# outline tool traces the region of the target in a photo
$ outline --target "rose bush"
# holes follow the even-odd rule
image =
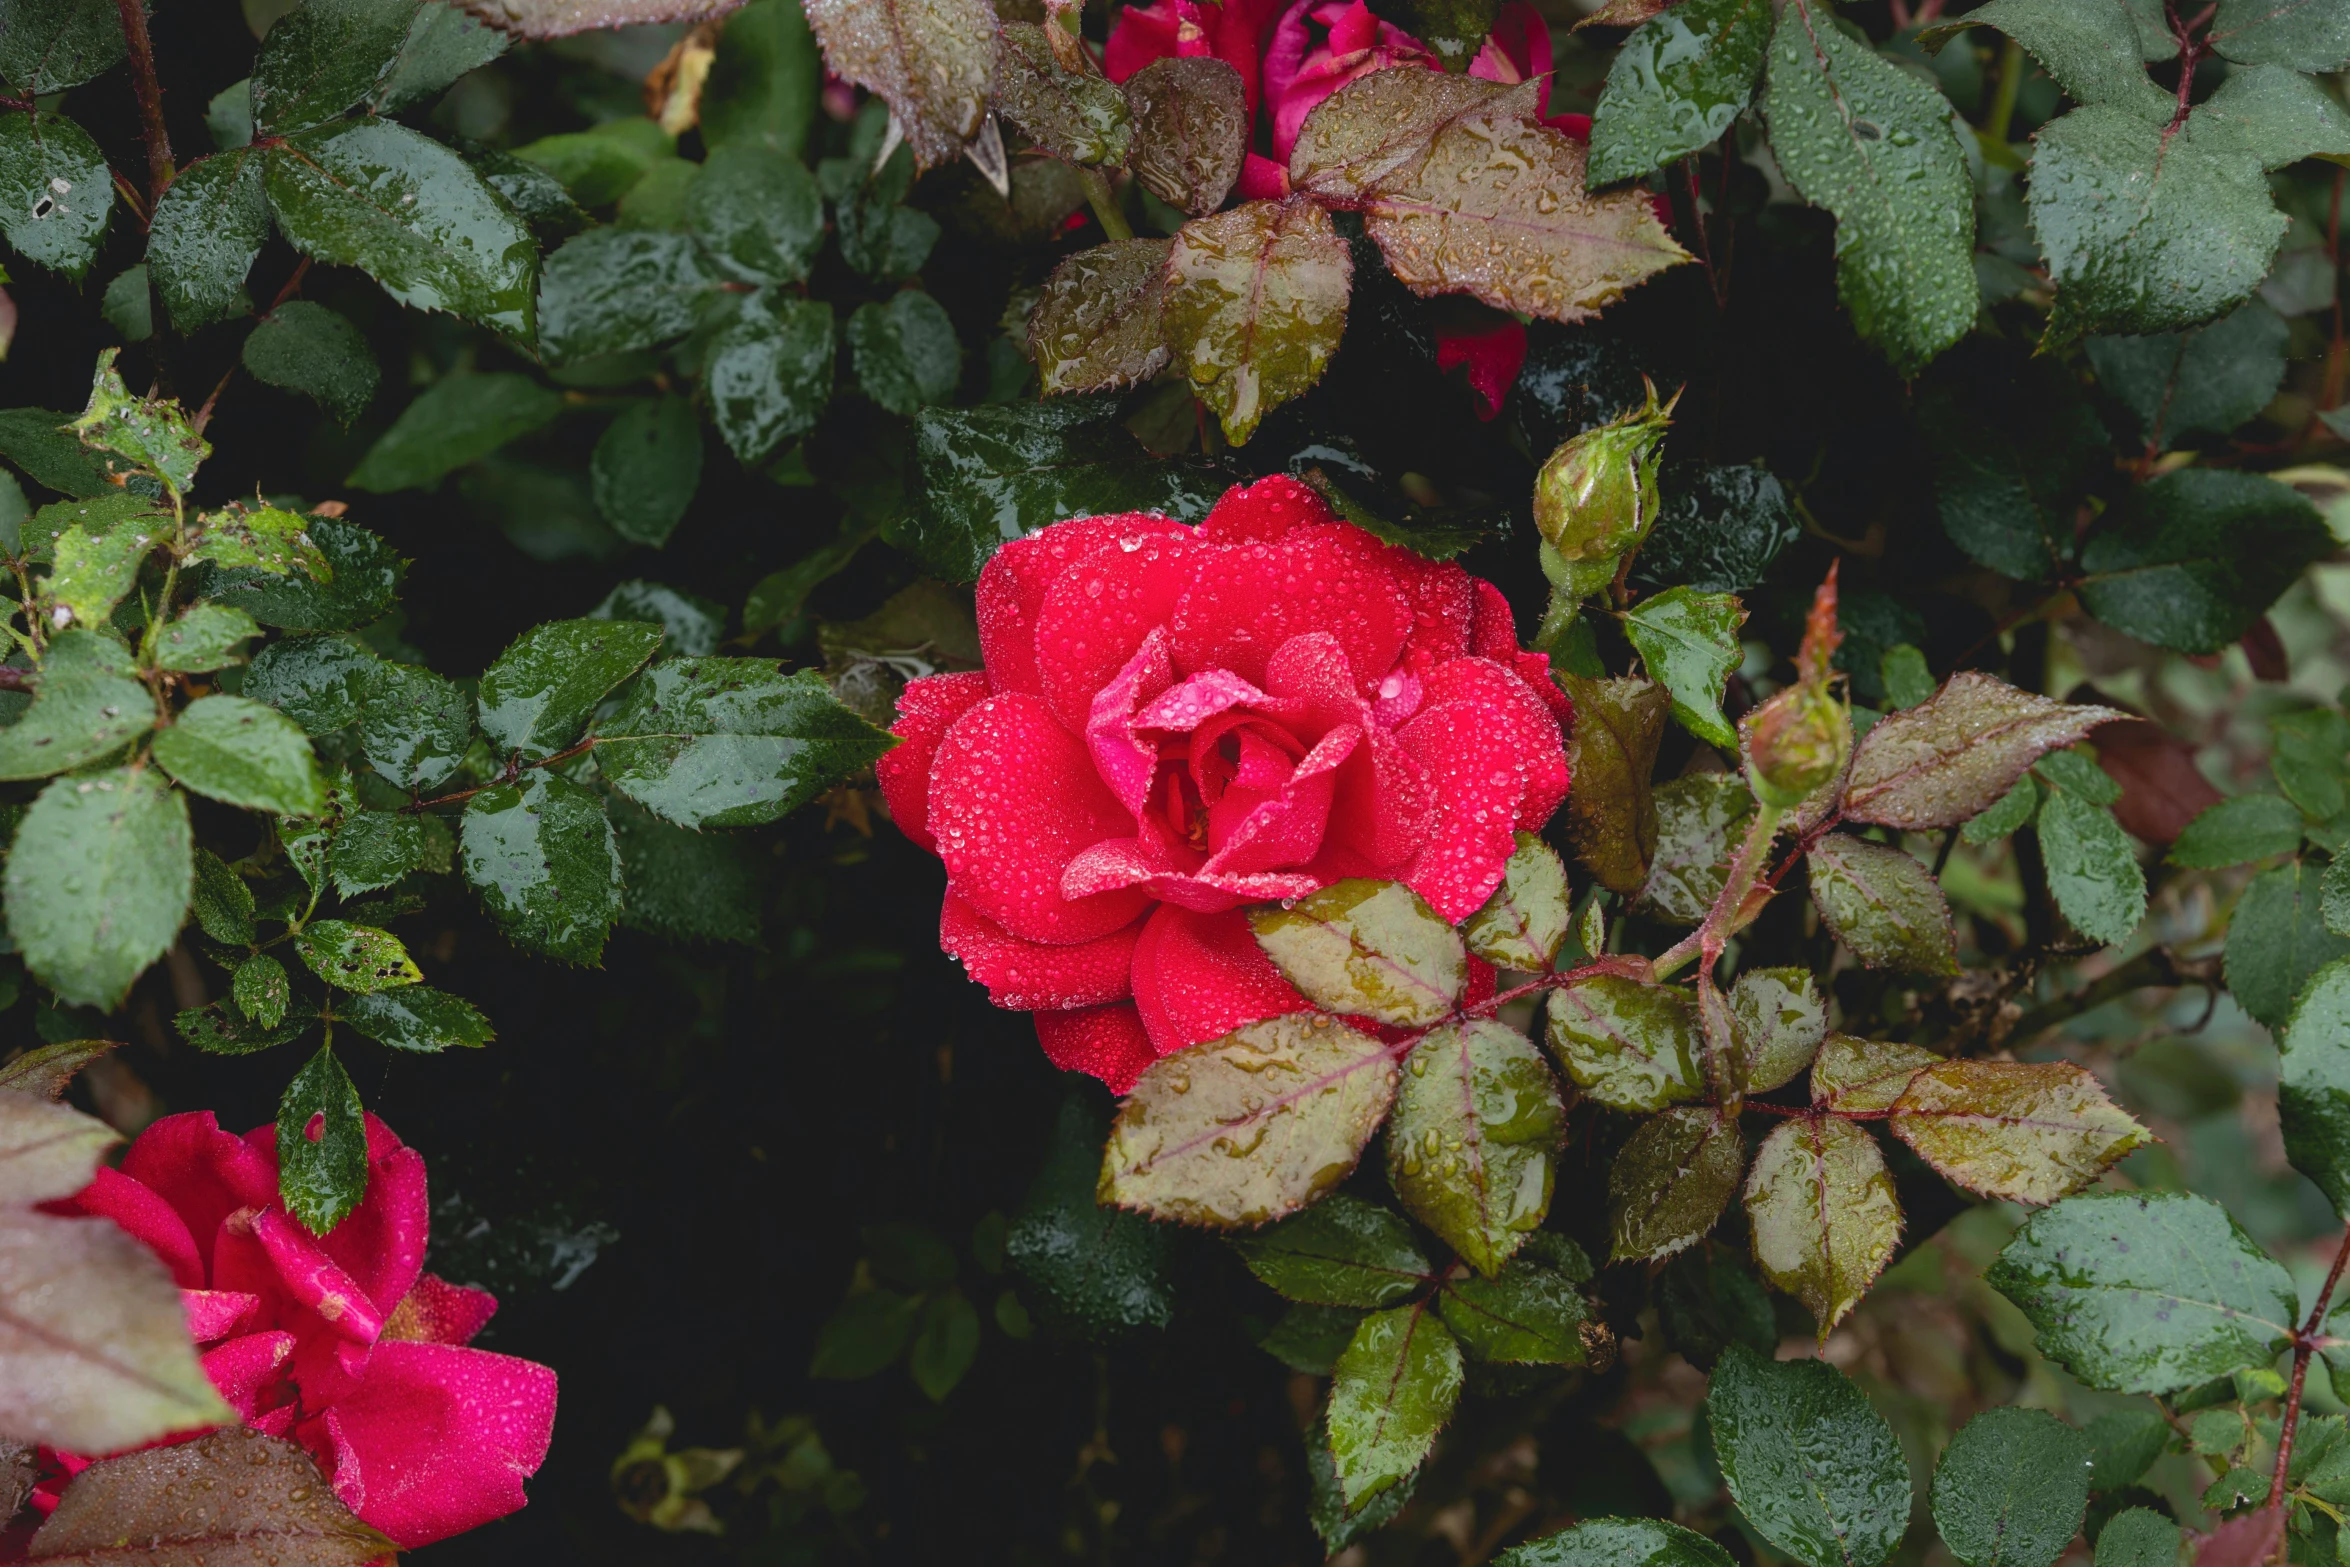
[[[1307,1004],[1256,948],[1241,906],[1308,895],[1348,876],[1401,879],[1451,921],[1475,912],[1500,880],[1517,831],[1540,828],[1569,791],[1561,727],[1572,715],[1541,654],[1521,650],[1502,594],[1454,564],[1429,561],[1338,520],[1306,485],[1281,475],[1231,490],[1196,529],[1147,513],[1067,520],[1002,548],[980,576],[976,597],[984,670],[927,677],[908,686],[879,780],[895,820],[948,868],[940,941],[1003,1008],[1033,1011],[1047,1056],[1123,1091],[1154,1058]]]
[[[544,1461],[557,1402],[555,1373],[532,1362],[466,1347],[498,1308],[494,1296],[422,1272],[430,1218],[424,1160],[375,1117],[367,1116],[369,1187],[360,1207],[325,1236],[314,1236],[285,1212],[273,1125],[236,1137],[203,1112],[166,1116],[137,1138],[118,1169],[103,1169],[71,1204],[81,1212],[110,1218],[160,1256],[179,1284],[207,1376],[253,1429],[301,1443],[347,1507],[405,1549],[426,1545],[508,1514],[526,1503],[522,1484]],[[87,1460],[59,1455],[68,1474]]]

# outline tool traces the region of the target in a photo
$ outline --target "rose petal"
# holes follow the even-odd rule
[[[1353,690],[1347,665],[1333,638],[1311,634],[1284,644],[1271,662],[1267,680],[1275,695],[1304,705],[1308,724],[1353,724],[1367,740],[1341,766],[1321,854],[1312,868],[1325,883],[1352,876],[1391,876],[1400,873],[1427,841],[1433,822],[1433,796],[1425,769]]]
[[[1018,937],[1057,944],[1074,944],[1108,935],[1141,914],[1146,899],[1126,890],[1071,901],[1061,891],[1062,872],[1078,853],[1098,841],[1132,832],[1132,819],[1101,781],[1083,744],[1057,723],[1041,699],[1024,693],[991,696],[955,721],[942,742],[933,769],[930,825],[954,886],[973,906]]]
[[[955,720],[990,694],[989,676],[980,672],[957,672],[926,677],[909,682],[898,702],[899,717],[891,732],[901,743],[878,759],[874,769],[892,820],[908,838],[935,853],[936,847],[927,825],[931,770],[939,742]]]
[[[1199,913],[1167,903],[1152,913],[1137,948],[1134,979],[1136,1007],[1154,1050],[1162,1055],[1223,1036],[1248,1023],[1311,1008],[1259,948],[1243,912]]]
[[[363,1289],[379,1314],[386,1315],[412,1290],[420,1274],[429,1231],[429,1203],[424,1159],[414,1148],[394,1147],[372,1161],[366,1193],[359,1206],[319,1242],[322,1249]]]
[[[1062,1011],[1040,1011],[1033,1014],[1040,1044],[1048,1059],[1061,1070],[1083,1072],[1101,1079],[1115,1093],[1124,1094],[1156,1056],[1135,1007],[1128,1003]]]
[[[290,1391],[285,1385],[284,1370],[294,1351],[294,1335],[280,1331],[264,1331],[232,1339],[201,1355],[200,1365],[216,1390],[250,1424],[257,1423],[264,1412],[284,1404]]]
[[[1127,664],[1150,632],[1169,621],[1205,546],[1189,532],[1179,536],[1130,536],[1092,554],[1058,576],[1044,594],[1036,621],[1036,659],[1044,694],[1055,715],[1071,732],[1085,733],[1097,691]]]
[[[1234,796],[1232,791],[1210,812],[1212,856],[1203,870],[1210,875],[1258,873],[1304,866],[1319,854],[1331,812],[1340,767],[1354,754],[1362,740],[1361,730],[1348,726],[1330,730],[1276,789],[1255,800],[1229,830],[1221,825]]]
[[[1332,522],[1332,514],[1322,497],[1303,482],[1287,474],[1275,474],[1246,485],[1236,484],[1227,490],[1200,525],[1200,533],[1217,544],[1269,543],[1281,539],[1297,525]]]
[[[1481,907],[1499,883],[1514,845],[1517,815],[1527,788],[1518,726],[1492,722],[1493,708],[1476,702],[1460,701],[1432,705],[1401,732],[1400,740],[1423,765],[1432,784],[1435,803],[1430,837],[1404,879],[1439,915],[1456,924]]]
[[[1278,200],[1287,198],[1292,192],[1286,165],[1252,151],[1245,154],[1242,169],[1237,182],[1237,192],[1243,200]]]
[[[1067,520],[1001,546],[983,567],[975,592],[975,611],[984,665],[993,691],[1041,694],[1042,685],[1035,661],[1037,617],[1047,592],[1060,574],[1096,551],[1124,539],[1189,533],[1185,526],[1153,513],[1129,513]]]
[[[1469,75],[1508,86],[1532,80],[1541,82],[1536,118],[1548,115],[1550,78],[1554,69],[1554,56],[1548,26],[1539,11],[1525,0],[1513,0],[1499,10],[1488,36],[1469,69]]]
[[[1158,766],[1158,744],[1137,734],[1136,715],[1172,682],[1171,643],[1163,627],[1153,627],[1124,667],[1094,695],[1085,731],[1088,752],[1101,779],[1139,825],[1143,820]]]
[[[245,1140],[223,1130],[211,1112],[193,1112],[161,1118],[145,1129],[128,1150],[120,1167],[122,1174],[154,1191],[178,1214],[193,1239],[199,1257],[209,1268],[214,1242],[223,1220],[238,1209],[263,1206],[276,1199],[276,1162],[255,1152]]]
[[[373,1344],[381,1334],[385,1314],[378,1309],[362,1285],[329,1254],[323,1244],[284,1212],[273,1208],[254,1214],[250,1221],[251,1233],[265,1255],[283,1294],[305,1309],[336,1336],[356,1344]]]
[[[1527,784],[1516,819],[1517,830],[1540,831],[1565,799],[1571,782],[1558,718],[1513,667],[1477,657],[1447,664],[1430,676],[1427,701],[1467,700],[1488,709],[1495,725],[1505,721],[1504,715],[1513,715],[1521,746],[1519,757]]]
[[[1170,622],[1178,673],[1225,668],[1262,687],[1271,655],[1292,637],[1314,632],[1331,633],[1343,649],[1356,687],[1367,695],[1394,664],[1415,619],[1411,605],[1382,558],[1380,541],[1348,524],[1316,524],[1296,527],[1275,543],[1235,546],[1206,557]]]
[[[1466,382],[1477,399],[1476,412],[1481,421],[1495,420],[1523,365],[1527,350],[1526,326],[1514,319],[1506,317],[1480,331],[1437,335],[1436,360],[1440,374],[1459,366],[1466,368]]]
[[[1093,845],[1070,862],[1061,885],[1069,895],[1108,895],[1120,889],[1139,889],[1165,903],[1211,914],[1245,904],[1308,896],[1326,884],[1311,873],[1272,871],[1234,873],[1193,870],[1169,863],[1163,851],[1142,839],[1117,839]]]
[[[992,1004],[1010,1010],[1054,1010],[1087,1007],[1126,1000],[1131,995],[1132,954],[1140,932],[1140,921],[1093,941],[1069,945],[1051,945],[1020,940],[975,909],[950,889],[942,906],[940,933],[941,949],[962,962],[971,979],[988,987]]]
[[[383,1332],[383,1339],[463,1346],[479,1333],[499,1307],[495,1296],[486,1291],[452,1284],[428,1273],[420,1275],[414,1287],[388,1317]]]
[[[185,1221],[165,1199],[148,1186],[103,1165],[95,1171],[90,1185],[69,1201],[81,1213],[109,1218],[133,1237],[144,1243],[164,1262],[182,1291],[202,1291],[207,1283],[207,1269]]]

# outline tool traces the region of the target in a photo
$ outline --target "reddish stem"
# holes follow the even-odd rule
[[[462,802],[488,789],[513,783],[525,769],[550,767],[590,751],[599,741],[592,734],[564,750],[537,761],[523,762],[518,754],[510,758],[505,766],[491,783],[426,800],[416,800],[402,808],[402,814],[418,814],[435,806]]]
[[[2288,1471],[2297,1430],[2309,1361],[2320,1343],[2320,1332],[2335,1292],[2350,1261],[2350,1229],[2346,1231],[2311,1313],[2294,1341],[2294,1363],[2286,1405],[2281,1420],[2277,1454],[2266,1507],[2280,1508],[2286,1493]]]
[[[136,94],[139,102],[150,173],[150,209],[161,200],[176,172],[163,111],[161,86],[156,71],[143,0],[115,0],[126,41]]]

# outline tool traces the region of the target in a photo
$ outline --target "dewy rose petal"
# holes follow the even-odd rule
[[[1404,880],[1454,921],[1476,910],[1499,882],[1517,831],[1539,829],[1569,786],[1561,725],[1572,713],[1541,655],[1520,650],[1500,592],[1453,565],[1430,562],[1334,518],[1318,494],[1280,475],[1229,492],[1197,529],[1145,515],[1072,519],[1005,546],[987,565],[977,590],[985,671],[919,679],[907,688],[881,782],[894,814],[947,864],[940,942],[1003,1007],[1033,1011],[1047,1057],[1124,1090],[1151,1059],[1306,1004],[1255,946],[1241,910],[1359,876]]]

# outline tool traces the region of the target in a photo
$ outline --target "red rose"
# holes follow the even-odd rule
[[[1035,1010],[1041,1044],[1058,1066],[1093,1073],[1122,1093],[1154,1058],[1307,1005],[1258,950],[1241,908],[1305,895],[1350,876],[1403,880],[1452,921],[1477,910],[1499,882],[1517,831],[1540,829],[1569,790],[1560,723],[1572,714],[1542,655],[1520,651],[1503,596],[1455,565],[1432,563],[1334,518],[1313,491],[1285,476],[1230,491],[1197,529],[1148,513],[1073,519],[1002,547],[980,575],[976,598],[985,671],[927,677],[908,686],[879,780],[896,822],[948,868],[940,941],[1004,1008]]]

